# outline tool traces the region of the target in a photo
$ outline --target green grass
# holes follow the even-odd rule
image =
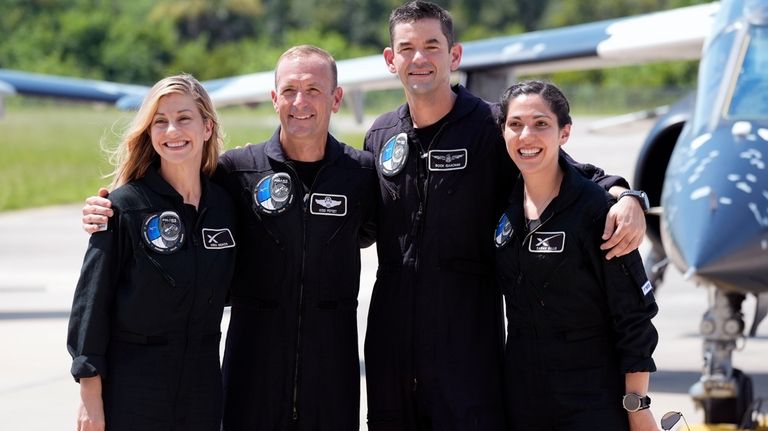
[[[101,148],[102,141],[112,145],[116,144],[120,132],[132,117],[134,113],[90,105],[37,103],[20,103],[13,101],[8,106],[4,117],[0,119],[0,211],[66,203],[78,203],[96,192],[98,188],[109,184],[110,180],[102,177],[112,170]],[[230,148],[247,142],[258,143],[270,137],[278,124],[276,115],[268,104],[256,109],[237,108],[220,110],[220,119],[226,134],[226,147]],[[352,130],[339,133],[337,138],[357,147],[361,147],[364,130]]]

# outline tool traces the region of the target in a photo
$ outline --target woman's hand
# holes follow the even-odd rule
[[[80,379],[80,389],[81,401],[78,408],[77,419],[77,431],[105,431],[105,421],[103,405],[101,379],[100,375],[93,377]]]

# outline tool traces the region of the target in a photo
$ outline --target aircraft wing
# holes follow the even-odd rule
[[[700,57],[703,44],[712,27],[713,18],[719,7],[718,2],[574,26],[480,40],[464,43],[463,57],[459,72],[464,74],[464,82],[471,87],[472,76],[481,77],[485,74],[502,72],[506,74],[521,75],[581,69],[600,68],[674,59],[695,59]],[[33,95],[113,103],[120,107],[131,108],[137,107],[149,87],[143,86],[63,77],[0,69],[0,97],[9,94]],[[203,82],[217,107],[265,101],[270,100],[270,92],[274,86],[274,71],[266,71]],[[337,61],[339,83],[349,95],[376,89],[397,88],[400,84],[396,77],[386,69],[382,54]]]
[[[696,59],[700,57],[704,41],[711,31],[715,15],[719,9],[719,2],[710,3],[635,16],[602,21],[574,26],[501,37],[464,43],[464,51],[461,70],[466,71],[509,68],[519,75],[546,73],[568,70],[602,68],[667,60]]]
[[[0,95],[20,94],[21,95],[40,96],[87,101],[113,103],[117,104],[122,99],[126,97],[143,97],[149,88],[145,86],[75,78],[49,75],[4,69],[0,69]]]

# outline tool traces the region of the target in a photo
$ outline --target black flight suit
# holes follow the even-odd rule
[[[323,163],[313,184],[306,191],[291,161],[287,160],[279,141],[279,130],[266,143],[229,151],[222,156],[216,178],[235,198],[242,234],[231,298],[232,308],[223,366],[225,397],[224,430],[272,431],[289,429],[304,430],[355,431],[359,429],[360,377],[356,312],[360,273],[360,245],[371,245],[373,239],[363,231],[375,213],[376,178],[371,155],[347,146],[328,135]]]
[[[379,265],[368,317],[365,348],[366,378],[368,394],[368,423],[370,431],[432,429],[441,431],[464,430],[500,430],[504,428],[502,373],[504,334],[501,297],[494,280],[494,248],[490,237],[518,172],[508,155],[496,119],[496,108],[457,85],[455,103],[430,142],[419,142],[407,105],[377,118],[366,136],[365,147],[374,154],[380,184],[377,242]],[[408,142],[407,160],[401,171],[389,176],[382,170],[382,150],[390,139],[405,132]],[[599,178],[603,171],[584,164],[583,169]]]
[[[102,379],[107,430],[197,430],[214,431],[219,429],[222,413],[222,393],[219,352],[220,325],[225,298],[233,275],[235,260],[235,222],[233,202],[225,191],[202,176],[203,191],[198,208],[184,204],[181,196],[151,167],[144,177],[116,189],[109,195],[115,215],[109,219],[108,230],[91,235],[73,302],[67,345],[73,360],[71,372],[76,379],[99,375]],[[180,227],[174,235],[159,236],[159,230],[172,231]],[[157,222],[163,213],[171,226]]]
[[[506,214],[512,234],[505,239],[497,239],[497,277],[505,296],[508,331],[505,359],[505,387],[510,430],[628,430],[627,415],[620,402],[625,391],[625,372],[656,371],[651,355],[657,343],[657,333],[650,320],[658,310],[638,251],[607,261],[599,248],[607,212],[614,200],[601,188],[580,175],[560,157],[560,164],[566,172],[558,195],[542,213],[539,225],[527,230],[523,209],[523,181],[516,184]]]

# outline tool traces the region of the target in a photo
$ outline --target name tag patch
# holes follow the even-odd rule
[[[651,285],[650,281],[646,281],[642,287],[642,289],[643,295],[647,295],[649,293],[653,290],[653,286]]]
[[[564,250],[565,236],[565,232],[534,232],[531,236],[529,246],[529,251],[535,253],[562,253]]]
[[[235,242],[232,233],[228,228],[218,229],[203,228],[202,231],[204,246],[207,249],[222,249],[235,247]]]
[[[347,197],[343,195],[329,194],[313,193],[310,198],[310,213],[315,215],[334,216],[345,216],[347,213]]]
[[[454,150],[429,150],[428,157],[429,162],[428,167],[430,171],[448,171],[465,169],[467,166],[467,158],[468,154],[467,149],[458,149]]]

